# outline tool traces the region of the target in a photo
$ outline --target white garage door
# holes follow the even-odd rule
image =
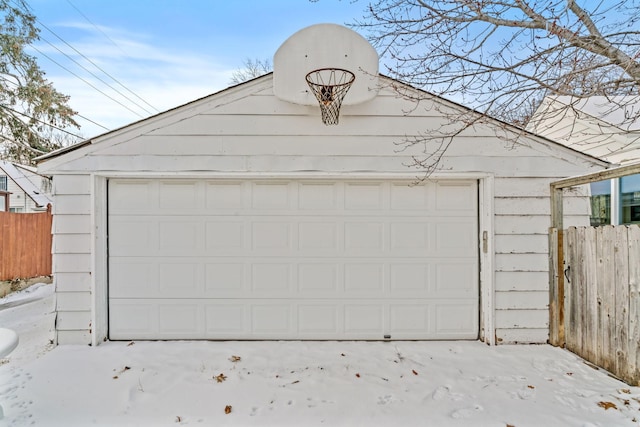
[[[114,179],[109,181],[109,326],[112,339],[477,339],[479,311],[477,181],[431,181],[418,187],[406,182],[370,181],[284,181],[168,180]]]

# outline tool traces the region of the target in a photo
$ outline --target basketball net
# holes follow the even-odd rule
[[[319,103],[321,111],[322,121],[325,125],[337,125],[339,121],[339,115],[342,102],[345,96],[355,79],[355,74],[347,70],[335,68],[323,68],[309,72],[306,76],[306,80],[311,90],[314,94]]]

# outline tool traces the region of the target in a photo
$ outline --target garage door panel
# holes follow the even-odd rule
[[[376,295],[380,297],[384,295],[385,270],[384,265],[377,263],[370,262],[368,263],[357,263],[349,264],[344,266],[344,285],[345,293],[355,295],[365,295],[372,296]]]
[[[395,339],[417,339],[476,338],[478,334],[478,267],[477,182],[470,180],[459,182],[432,181],[414,187],[402,182],[364,181],[267,181],[141,180],[110,180],[109,185],[109,282],[110,338],[115,339],[383,339],[386,334]]]
[[[246,191],[243,189],[250,183],[234,182],[209,182],[205,184],[204,194],[205,202],[205,208],[209,211],[215,209],[225,211],[236,210],[246,208],[248,204],[246,201],[245,195]]]
[[[292,224],[288,222],[275,222],[271,221],[267,222],[255,221],[252,225],[252,248],[258,251],[267,249],[277,251],[276,254],[290,254],[292,251]]]
[[[270,336],[279,334],[290,335],[293,331],[292,307],[288,304],[284,303],[273,303],[269,304],[254,304],[251,308],[251,329],[252,333],[258,335],[265,334]]]
[[[159,183],[158,196],[158,205],[160,209],[171,209],[178,206],[182,209],[194,210],[201,208],[204,204],[204,200],[200,197],[199,184],[197,181],[165,181]]]
[[[384,189],[382,183],[346,183],[344,189],[344,205],[346,210],[363,210],[367,211],[372,210],[382,210],[384,201]]]
[[[242,262],[218,262],[214,263],[205,263],[205,292],[207,297],[212,298],[218,297],[243,296],[246,292],[245,280],[246,281],[248,265]]]
[[[165,334],[176,336],[193,336],[202,335],[204,327],[202,320],[203,315],[201,312],[202,307],[198,304],[193,302],[166,302],[158,304],[157,315],[158,330]]]
[[[313,222],[302,222],[298,224],[298,249],[302,252],[314,253],[335,254],[339,251],[339,238],[338,229],[339,225],[335,222],[321,222],[315,221]]]
[[[384,323],[384,304],[381,302],[361,302],[356,304],[350,303],[345,304],[344,309],[344,332],[349,335],[358,335],[360,334],[372,336],[383,337],[385,333]]]
[[[225,261],[215,258],[180,258],[161,260],[151,257],[142,258],[112,257],[110,263],[110,297],[142,298],[154,294],[167,298],[191,297],[218,298],[239,298],[252,296],[287,298],[299,298],[303,297],[353,299],[365,296],[388,297],[446,298],[475,296],[478,287],[472,282],[477,275],[477,268],[473,259],[451,261],[439,259],[411,260],[394,263],[360,262],[356,259],[347,262],[342,259],[328,259],[324,262],[312,259],[307,262],[285,258],[230,258]]]
[[[109,263],[109,296],[112,298],[129,298],[152,295],[156,291],[155,287],[158,282],[158,269],[157,262],[153,260],[148,260],[111,257]]]
[[[292,194],[289,183],[256,183],[252,186],[251,197],[251,207],[260,210],[288,210],[291,206],[291,196]]]
[[[385,227],[384,223],[363,220],[362,222],[348,222],[344,224],[344,233],[345,237],[344,241],[345,251],[348,254],[357,254],[368,253],[379,254],[383,252],[385,248],[384,235]]]
[[[431,224],[424,222],[402,222],[390,224],[390,250],[394,252],[399,251],[404,254],[416,256],[428,254],[433,251],[430,237],[433,233]]]
[[[303,263],[298,265],[298,275],[296,283],[298,284],[298,292],[302,294],[310,294],[316,296],[324,294],[332,294],[336,295],[339,291],[339,264],[335,263]]]
[[[446,337],[469,338],[469,331],[478,329],[478,317],[477,312],[474,312],[475,302],[470,301],[466,303],[455,300],[447,302],[440,302],[435,305],[435,335]]]
[[[298,339],[383,339],[386,335],[393,339],[476,339],[478,326],[477,313],[473,299],[466,302],[451,300],[438,302],[418,299],[398,299],[382,302],[378,300],[341,301],[337,303],[333,300],[325,299],[286,302],[255,299],[201,300],[175,299],[170,303],[162,299],[147,299],[139,301],[129,300],[110,302],[110,317],[111,339],[147,339],[152,336],[156,339],[282,339],[295,334]]]
[[[109,226],[109,239],[117,244],[110,245],[109,252],[111,256],[124,256],[134,254],[145,253],[151,249],[156,254],[157,242],[157,224],[152,220],[141,218],[123,217],[125,218],[112,217]]]
[[[477,276],[477,266],[472,260],[450,261],[448,260],[439,262],[435,266],[436,275],[434,295],[439,298],[453,298],[457,296],[469,298],[477,294],[477,286],[470,281]]]
[[[212,301],[205,305],[205,337],[210,338],[217,338],[221,337],[234,338],[245,337],[250,336],[251,331],[248,327],[249,323],[249,308],[244,301],[228,302],[228,301],[217,303]]]
[[[156,207],[157,203],[156,199],[157,191],[153,191],[157,186],[153,181],[139,180],[118,180],[109,182],[109,191],[116,197],[110,197],[109,202],[109,211],[113,214],[119,213],[126,214],[131,214],[137,212],[148,212]]]
[[[196,253],[201,252],[204,247],[204,242],[203,238],[204,230],[204,224],[201,222],[188,221],[177,219],[172,219],[167,221],[158,221],[158,249],[160,254],[173,254]]]
[[[453,220],[447,221],[440,221],[434,224],[435,233],[435,252],[440,256],[467,256],[475,257],[478,251],[477,245],[474,243],[478,240],[476,234],[477,226],[469,221]]]
[[[281,293],[285,295],[289,294],[291,287],[291,265],[285,262],[277,263],[253,263],[252,268],[251,284],[250,288],[253,293],[262,293],[266,296]]]
[[[341,331],[339,326],[342,322],[338,307],[332,303],[327,304],[317,303],[307,303],[297,305],[297,317],[298,331],[301,335],[318,334],[326,334],[332,336],[338,335]]]
[[[206,222],[205,227],[205,247],[206,253],[228,253],[226,252],[233,249],[242,250],[246,247],[245,240],[245,223],[237,220],[227,220],[225,218],[215,222]]]
[[[477,185],[475,181],[464,181],[460,182],[452,181],[447,182],[439,181],[436,187],[436,200],[435,205],[436,211],[444,213],[449,211],[453,214],[464,212],[471,212],[476,213],[477,209],[475,201],[477,200]]]
[[[431,331],[431,308],[429,304],[410,304],[404,303],[402,304],[390,304],[389,309],[390,322],[389,333],[392,337],[396,337],[407,334],[414,336],[416,335],[421,336]]]
[[[391,293],[401,295],[410,295],[423,297],[433,292],[431,285],[434,281],[432,277],[432,269],[430,265],[422,262],[417,263],[396,263],[390,265],[390,289]]]
[[[182,297],[187,295],[192,297],[196,297],[202,294],[202,278],[201,265],[193,262],[187,262],[186,260],[183,262],[176,261],[158,264],[158,285],[157,292],[161,295],[168,297]]]
[[[339,187],[334,183],[303,183],[298,184],[298,208],[302,211],[307,211],[313,213],[320,211],[334,211],[338,209]]]
[[[410,186],[405,183],[393,183],[390,187],[390,210],[411,211],[424,212],[429,210],[434,205],[435,199],[433,189],[435,185],[432,183],[426,183],[415,186]]]

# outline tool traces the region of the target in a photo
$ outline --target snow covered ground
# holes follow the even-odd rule
[[[516,426],[635,426],[640,418],[640,388],[628,386],[591,367],[569,352],[548,346],[487,346],[478,342],[109,342],[99,346],[51,346],[54,299],[50,285],[45,285],[0,301],[0,326],[18,330],[22,343],[0,366],[0,403],[5,411],[0,426],[225,426]]]

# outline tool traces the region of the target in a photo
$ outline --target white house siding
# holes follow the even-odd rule
[[[91,211],[91,179],[89,175],[56,175],[53,182],[53,192],[55,200],[53,208],[53,273],[57,296],[57,333],[59,343],[90,343],[91,319],[92,246]]]
[[[495,287],[496,335],[498,342],[545,342],[548,336],[548,304],[549,300],[548,287],[548,234],[550,209],[549,190],[549,182],[558,179],[553,177],[517,178],[502,177],[495,180]],[[586,195],[568,194],[564,204],[565,222],[570,225],[588,225],[589,219],[584,213],[588,211],[589,200]]]
[[[318,108],[295,105],[279,100],[272,95],[271,76],[266,76],[104,136],[72,152],[46,161],[40,165],[40,172],[55,174],[57,220],[56,241],[70,242],[70,235],[90,235],[90,187],[88,173],[109,177],[211,177],[220,173],[259,173],[302,176],[306,173],[406,173],[411,171],[404,165],[417,150],[399,151],[396,145],[406,135],[417,135],[445,121],[435,108],[413,108],[415,104],[399,99],[391,90],[384,90],[372,102],[342,108],[339,126],[323,126]],[[554,180],[603,168],[604,164],[541,138],[526,136],[516,145],[496,137],[494,129],[479,125],[462,133],[441,161],[441,171],[434,175],[443,180],[451,173],[489,174],[495,177],[493,208],[495,212],[494,223],[495,272],[494,277],[495,330],[497,342],[544,342],[547,338],[548,323],[547,230],[549,226],[549,183]],[[78,292],[86,295],[77,298],[72,311],[60,304],[59,342],[90,342],[90,309],[86,277],[91,265],[90,249],[80,236],[65,252],[54,248],[58,275],[59,292]],[[584,202],[575,197],[566,210],[579,213]],[[62,175],[64,184],[59,188],[56,182]],[[62,225],[75,218],[79,223]],[[77,180],[66,174],[80,174]],[[588,221],[581,214],[576,221]]]
[[[37,207],[33,200],[8,176],[7,183],[7,190],[11,193],[10,195],[9,208],[21,208],[20,212],[24,213],[33,212]]]

